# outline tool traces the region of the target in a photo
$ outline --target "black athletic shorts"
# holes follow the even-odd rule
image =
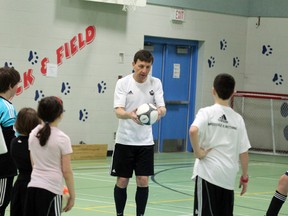
[[[54,216],[59,216],[61,215],[62,205],[62,196],[51,192],[42,188],[28,187],[27,192],[27,197],[25,209],[26,209],[24,216]]]
[[[149,176],[154,175],[154,145],[144,146],[133,146],[116,143],[115,148],[113,154],[112,163],[110,173],[113,176],[128,178],[132,178],[134,170],[136,176]]]
[[[196,179],[195,183],[194,202],[194,216],[233,216],[234,196],[234,191],[223,188],[210,183],[201,178],[202,177],[197,176]]]

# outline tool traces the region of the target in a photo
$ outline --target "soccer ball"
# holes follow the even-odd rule
[[[157,109],[153,104],[149,103],[144,103],[146,104],[143,104],[137,108],[136,113],[140,122],[145,125],[151,125],[155,123],[157,121],[158,117],[158,113]]]

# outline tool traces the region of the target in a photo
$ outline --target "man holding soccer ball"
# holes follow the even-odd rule
[[[154,144],[151,125],[145,125],[141,123],[136,113],[138,107],[145,103],[150,103],[156,105],[158,112],[158,120],[166,114],[165,101],[164,103],[162,83],[159,79],[149,75],[154,59],[152,54],[148,51],[144,50],[140,50],[134,55],[134,59],[132,63],[133,69],[133,73],[126,76],[118,80],[115,88],[114,97],[114,107],[116,115],[119,120],[118,128],[116,136],[116,142],[114,150],[110,175],[118,177],[114,189],[114,197],[117,215],[120,216],[124,215],[124,210],[127,198],[127,187],[130,179],[135,171],[137,188],[135,197],[136,205],[136,216],[143,216],[145,211],[149,193],[148,184],[149,176],[154,175]]]

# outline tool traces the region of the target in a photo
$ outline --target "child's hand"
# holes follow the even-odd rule
[[[242,188],[240,195],[242,196],[247,190],[247,189],[249,178],[248,176],[244,177],[242,176],[240,177],[239,188],[243,187]]]
[[[75,199],[71,197],[70,198],[69,196],[68,201],[66,205],[63,209],[63,212],[67,212],[71,210],[74,205]]]
[[[205,158],[207,155],[212,149],[211,148],[207,149],[200,148],[198,152],[196,153],[195,151],[195,155],[199,160],[200,158],[200,160]]]

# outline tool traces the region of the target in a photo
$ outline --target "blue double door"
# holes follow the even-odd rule
[[[155,152],[191,151],[191,145],[189,139],[189,127],[194,118],[195,108],[196,83],[197,67],[197,61],[198,43],[194,41],[173,39],[161,38],[147,36],[145,39],[144,47],[152,52],[154,57],[154,61],[152,69],[152,75],[161,79],[163,85],[165,104],[166,102],[167,113],[165,117],[161,119],[161,121],[153,125],[153,134],[155,142]]]

